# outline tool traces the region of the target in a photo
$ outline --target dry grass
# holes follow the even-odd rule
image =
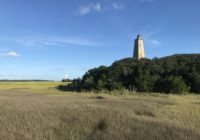
[[[192,95],[179,96],[171,95],[164,96],[160,94],[159,96],[149,95],[142,95],[120,96],[122,97],[99,94],[66,93],[58,91],[52,87],[55,85],[51,84],[42,89],[33,88],[29,85],[23,86],[23,88],[4,88],[0,90],[0,139],[5,140],[134,140],[141,140],[145,139],[152,140],[196,140],[200,139],[200,104],[199,106],[200,96]],[[25,88],[28,86],[29,89]]]

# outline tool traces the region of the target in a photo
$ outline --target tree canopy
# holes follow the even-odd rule
[[[200,93],[200,54],[183,54],[181,55],[176,55],[160,58],[149,59],[145,59],[137,60],[133,58],[127,58],[114,62],[110,67],[102,66],[89,70],[82,78],[78,80],[76,79],[67,87],[71,87],[73,89],[84,90],[88,91],[95,90],[109,90],[107,91],[126,89],[131,91],[133,90],[139,92],[150,92],[173,93],[180,94],[189,92],[196,93]]]

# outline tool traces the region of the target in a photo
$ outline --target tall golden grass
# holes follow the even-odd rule
[[[186,95],[182,96],[170,95],[163,95],[159,94],[156,96],[149,94],[138,94],[123,96],[114,96],[102,94],[97,94],[60,92],[53,88],[55,85],[51,83],[44,88],[36,88],[32,82],[32,87],[29,85],[20,85],[20,87],[0,88],[0,139],[3,140],[145,140],[200,140],[200,96],[194,95]]]

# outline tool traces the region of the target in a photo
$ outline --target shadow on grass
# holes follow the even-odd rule
[[[98,140],[111,139],[107,137],[108,133],[108,131],[107,130],[109,125],[107,120],[106,119],[103,119],[99,120],[99,121],[93,129],[92,133],[89,135],[87,139],[89,140],[93,140],[100,139]]]
[[[83,140],[147,140],[200,140],[200,135],[198,131],[182,126],[177,126],[177,124],[158,121],[150,119],[143,119],[135,118],[126,114],[121,113],[110,110],[102,110],[99,108],[86,108],[82,107],[79,109],[72,109],[70,110],[66,108],[61,112],[58,118],[58,122],[59,121],[57,125],[53,127],[53,139],[65,140],[67,139],[72,140],[70,139]]]
[[[138,110],[140,111],[135,111],[135,114],[139,116],[145,116],[152,117],[156,117],[156,116],[152,111],[146,110]]]
[[[91,99],[104,100],[106,98],[102,96],[96,96],[94,97],[90,97]]]
[[[192,102],[192,104],[196,105],[200,105],[200,102]]]
[[[109,121],[105,119],[101,119],[103,120],[99,120],[99,121],[93,129],[92,133],[85,139],[90,140],[107,140],[105,139],[114,140],[142,140],[146,139],[151,140],[160,140],[158,139],[167,140],[194,140],[199,140],[200,136],[197,132],[191,129],[181,128],[175,125],[171,124],[161,123],[148,121],[142,120],[144,121],[139,120],[135,120],[129,121],[132,123],[127,124],[123,124],[126,126],[120,126],[123,128],[118,127],[114,127],[112,126],[113,124],[110,125]]]
[[[65,92],[69,91],[67,92],[81,92],[80,88],[69,85],[61,85],[57,86],[57,89],[61,91]]]

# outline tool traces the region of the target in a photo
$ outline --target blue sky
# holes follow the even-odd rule
[[[127,57],[131,57],[133,53],[133,44],[137,34],[141,34],[144,39],[146,58],[160,57],[180,53],[200,53],[200,42],[199,38],[200,34],[200,0],[0,0],[0,79],[37,79],[60,80],[65,77],[72,78],[80,77],[89,69],[103,65],[110,65],[113,61]]]

